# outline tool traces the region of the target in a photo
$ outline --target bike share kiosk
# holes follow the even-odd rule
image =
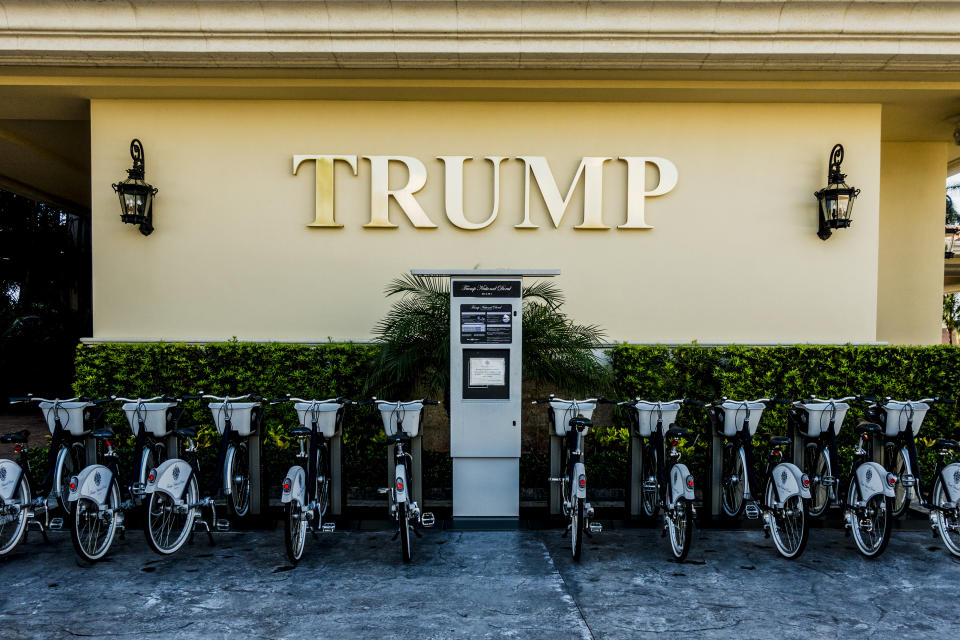
[[[450,277],[450,451],[453,462],[453,517],[462,521],[473,519],[515,519],[519,517],[519,461],[521,449],[522,368],[522,277],[550,277],[559,275],[559,270],[527,270],[493,269],[489,270],[415,270],[414,275]]]

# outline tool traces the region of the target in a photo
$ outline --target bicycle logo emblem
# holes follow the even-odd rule
[[[178,467],[174,467],[172,471],[172,476],[174,481],[175,481],[179,478],[180,472],[180,471]]]
[[[865,476],[865,480],[868,484],[872,481],[873,474],[872,470],[867,469]]]
[[[953,476],[953,480],[955,485],[960,486],[960,471],[955,471]],[[0,471],[0,480],[4,479],[5,473],[5,469]]]
[[[94,482],[96,486],[99,486],[101,482],[101,475],[99,471],[97,471],[94,476]]]
[[[7,476],[7,471],[5,467],[1,468],[0,469],[0,481],[5,481]]]
[[[782,471],[781,476],[781,484],[786,484],[787,479],[788,475],[786,471]]]

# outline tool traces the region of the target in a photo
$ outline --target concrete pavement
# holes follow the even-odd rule
[[[960,610],[957,606],[960,566],[929,533],[896,531],[886,554],[877,561],[865,561],[839,530],[814,530],[806,552],[798,562],[782,560],[759,531],[698,531],[689,560],[683,564],[670,563],[665,541],[653,529],[614,529],[587,541],[581,563],[574,563],[559,530],[483,531],[436,530],[414,541],[414,563],[404,566],[390,531],[350,529],[308,540],[304,560],[294,569],[285,558],[281,530],[217,533],[218,544],[211,548],[203,537],[173,557],[162,558],[149,551],[139,530],[117,542],[108,560],[92,567],[78,566],[67,533],[52,533],[48,546],[35,534],[0,564],[5,587],[0,598],[0,637],[37,639],[75,637],[110,638],[392,638],[635,638],[644,637],[779,638],[848,637],[895,638],[920,632],[941,638],[957,632]]]

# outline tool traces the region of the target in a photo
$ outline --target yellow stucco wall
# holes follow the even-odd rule
[[[877,340],[898,344],[941,344],[941,313],[943,290],[942,230],[944,221],[944,210],[947,148],[944,142],[887,142],[882,144],[881,159],[880,254],[877,317]]]
[[[880,106],[870,105],[303,101],[177,101],[95,100],[91,103],[94,337],[105,339],[365,339],[388,305],[381,292],[390,279],[412,268],[557,268],[574,319],[603,325],[611,339],[642,342],[868,342],[876,339],[880,174]],[[672,193],[646,201],[649,230],[616,230],[626,213],[626,165],[614,160],[604,168],[604,214],[610,231],[575,231],[583,216],[583,184],[579,186],[560,229],[554,229],[538,195],[532,199],[537,230],[514,229],[523,217],[523,164],[517,159],[503,163],[499,219],[479,232],[458,230],[444,219],[443,166],[437,155],[476,155],[466,174],[467,212],[475,220],[484,218],[491,204],[491,170],[480,156],[545,155],[564,194],[582,156],[663,156],[676,163],[680,180]],[[416,196],[438,229],[414,229],[394,204],[390,208],[395,230],[363,229],[370,212],[370,164],[361,158],[356,178],[343,163],[336,170],[337,230],[306,228],[314,217],[314,175],[310,166],[291,175],[293,154],[407,155],[422,159],[428,170],[427,186]],[[828,153],[836,141],[845,145],[848,182],[861,188],[853,227],[822,243],[817,237],[814,191],[825,185]],[[128,145],[135,136],[145,143],[147,179],[160,189],[155,206],[155,232],[147,238],[119,221],[117,200],[109,184],[119,181],[130,164]]]

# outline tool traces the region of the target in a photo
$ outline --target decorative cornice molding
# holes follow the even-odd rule
[[[675,69],[881,71],[956,71],[960,60],[960,2],[756,0],[740,2],[685,0],[658,1],[612,0],[602,2],[507,0],[410,0],[293,2],[286,0],[241,0],[230,2],[207,0],[109,0],[102,2],[0,0],[0,66],[83,67],[398,69]]]

